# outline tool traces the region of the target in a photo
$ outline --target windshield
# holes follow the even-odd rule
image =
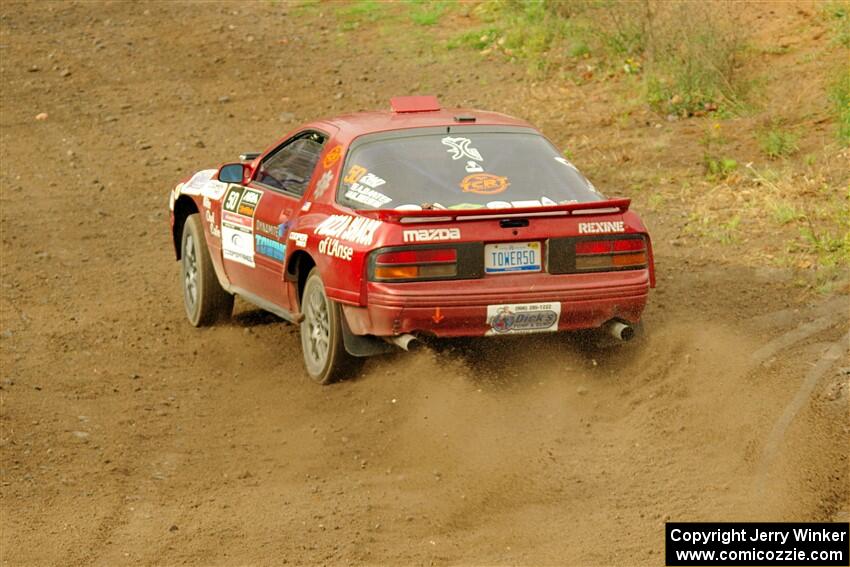
[[[526,207],[603,200],[590,182],[541,135],[525,132],[458,132],[389,137],[356,145],[346,161],[345,172],[337,194],[337,202],[355,209],[458,209]]]

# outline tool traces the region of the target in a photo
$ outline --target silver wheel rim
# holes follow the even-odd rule
[[[329,304],[321,285],[311,285],[307,291],[304,303],[304,327],[302,327],[302,341],[304,349],[305,360],[310,373],[315,376],[319,375],[324,368],[328,357],[330,340]]]
[[[193,313],[197,302],[198,290],[198,276],[197,253],[193,237],[190,233],[186,239],[185,248],[183,256],[184,294],[186,305],[190,313]]]

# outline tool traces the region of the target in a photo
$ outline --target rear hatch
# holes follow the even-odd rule
[[[381,249],[370,253],[367,276],[370,281],[395,282],[506,277],[546,273],[553,275],[643,269],[650,265],[648,242],[638,217],[629,211],[628,199],[606,199],[553,144],[534,129],[526,127],[483,125],[454,125],[438,128],[415,128],[366,135],[354,141],[348,151],[336,197],[337,202],[397,228],[385,231]]]
[[[473,279],[546,274],[583,274],[647,269],[651,263],[651,252],[648,238],[637,216],[628,211],[628,198],[544,207],[451,211],[439,210],[399,211],[391,210],[359,211],[364,215],[382,220],[394,226],[394,230],[388,231],[386,245],[371,253],[368,263],[368,280],[379,282],[400,282]]]

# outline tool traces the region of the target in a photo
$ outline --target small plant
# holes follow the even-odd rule
[[[837,134],[840,143],[845,146],[850,146],[850,65],[846,65],[837,75],[836,79],[830,90],[830,99],[832,100],[838,119],[838,127]]]
[[[771,210],[773,219],[777,224],[784,225],[788,224],[804,217],[793,205],[786,202],[776,202],[771,204]]]
[[[418,25],[425,26],[432,26],[438,23],[446,7],[446,3],[442,1],[434,2],[415,2],[416,6],[412,11],[410,15],[411,20]]]
[[[783,158],[794,154],[799,148],[797,142],[798,136],[790,131],[784,130],[777,124],[774,125],[759,135],[759,141],[762,151],[771,159]]]
[[[738,163],[736,160],[729,158],[716,158],[705,156],[704,159],[704,165],[707,178],[714,180],[724,180],[731,176],[738,168]]]
[[[706,177],[712,180],[723,180],[731,176],[731,174],[737,170],[738,164],[736,160],[720,155],[727,142],[723,135],[720,122],[713,122],[705,131],[700,141],[704,149],[703,162]]]
[[[375,21],[382,15],[385,5],[375,0],[357,0],[338,10],[338,14],[343,19],[342,28],[345,31],[350,31],[359,28],[362,21],[372,22]]]
[[[823,14],[833,29],[833,41],[837,44],[846,47],[850,47],[850,1],[846,0],[834,0],[825,4],[823,8]]]

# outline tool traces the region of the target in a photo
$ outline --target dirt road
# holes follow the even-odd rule
[[[660,279],[646,315],[646,340],[605,351],[564,336],[479,342],[371,360],[360,378],[328,387],[314,386],[302,371],[297,331],[242,302],[230,324],[198,331],[186,324],[167,224],[167,192],[181,176],[269,144],[301,120],[342,111],[384,107],[389,95],[436,91],[448,105],[480,106],[522,115],[557,138],[593,126],[593,117],[578,117],[558,132],[562,108],[528,99],[531,88],[510,65],[472,60],[461,53],[390,50],[370,41],[369,28],[342,37],[321,13],[302,14],[284,4],[5,3],[0,7],[2,284],[0,490],[2,565],[540,564],[659,565],[665,520],[824,520],[848,518],[848,297],[820,298],[801,292],[787,272],[711,261],[674,245],[664,213],[648,216],[656,235]],[[588,104],[568,95],[558,105]]]

